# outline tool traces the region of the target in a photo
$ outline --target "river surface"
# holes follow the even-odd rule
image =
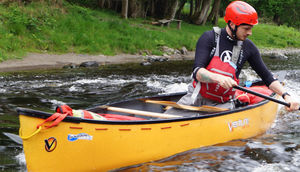
[[[190,75],[193,63],[192,61],[174,61],[172,62],[162,62],[147,66],[142,66],[138,64],[117,65],[101,67],[98,69],[72,69],[10,73],[1,75],[0,94],[0,171],[26,171],[26,163],[24,154],[21,146],[4,135],[4,133],[11,133],[18,134],[18,117],[15,110],[18,107],[22,107],[48,111],[53,111],[57,105],[63,104],[67,104],[75,109],[79,109],[91,107],[94,105],[103,104],[137,97],[184,91],[191,80]],[[141,164],[137,166],[126,168],[118,171],[227,171],[253,171],[257,172],[276,171],[300,171],[300,112],[289,113],[281,106],[278,111],[278,116],[272,128],[263,135],[254,138],[234,141],[203,148],[195,149],[172,156],[158,161]],[[285,79],[285,87],[291,94],[296,95],[296,99],[300,101],[300,66],[299,57],[295,56],[287,60],[265,59],[266,63],[273,73],[276,73],[283,70],[287,71],[287,75]],[[241,74],[242,79],[247,80],[252,80],[258,77],[246,66],[245,72]]]

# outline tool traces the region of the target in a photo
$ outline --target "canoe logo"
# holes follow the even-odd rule
[[[70,141],[75,141],[80,139],[81,140],[92,140],[93,138],[93,136],[91,136],[85,133],[80,133],[76,135],[72,134],[69,134],[67,139]]]
[[[47,152],[51,152],[55,149],[57,145],[57,141],[56,138],[52,137],[49,138],[44,140],[45,142],[45,149]]]
[[[249,119],[248,118],[244,118],[246,119],[243,119],[231,122],[228,122],[229,131],[231,132],[234,131],[234,128],[242,127],[242,128],[246,127],[249,123]]]

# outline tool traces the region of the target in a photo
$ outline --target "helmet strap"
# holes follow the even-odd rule
[[[236,33],[238,28],[238,25],[235,25],[235,29],[234,29],[230,26],[230,22],[232,21],[228,21],[228,26],[231,31],[233,38],[233,39],[238,40]]]

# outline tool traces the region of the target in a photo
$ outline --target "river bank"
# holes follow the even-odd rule
[[[0,72],[6,72],[25,71],[29,70],[52,69],[57,69],[62,68],[65,66],[78,66],[85,62],[92,62],[96,63],[100,65],[119,64],[130,63],[144,63],[149,61],[154,58],[159,59],[164,59],[161,61],[170,60],[193,60],[195,52],[191,51],[187,51],[182,53],[179,53],[183,51],[170,49],[162,56],[147,55],[135,54],[120,54],[113,56],[98,55],[78,54],[71,53],[65,54],[52,54],[30,53],[21,59],[17,59],[9,60],[0,63]],[[300,56],[300,49],[295,49],[292,48],[288,49],[261,49],[261,56],[285,60],[288,59],[288,56],[293,55]]]
[[[5,61],[0,64],[0,72],[6,72],[25,71],[29,70],[52,69],[57,69],[65,67],[72,67],[77,66],[77,67],[81,64],[85,62],[91,62],[96,63],[100,66],[101,65],[117,64],[132,63],[145,63],[150,61],[154,59],[163,59],[160,61],[173,60],[192,60],[194,57],[194,52],[185,52],[184,54],[176,53],[171,54],[167,54],[167,53],[162,56],[149,55],[131,54],[120,54],[113,56],[98,55],[78,54],[71,53],[65,54],[50,54],[30,53],[26,56],[21,59],[14,59]]]

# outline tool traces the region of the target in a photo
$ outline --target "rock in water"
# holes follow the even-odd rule
[[[95,67],[99,67],[99,66],[98,62],[94,61],[86,61],[88,62],[84,62],[79,65],[79,67],[84,67],[88,68]]]

